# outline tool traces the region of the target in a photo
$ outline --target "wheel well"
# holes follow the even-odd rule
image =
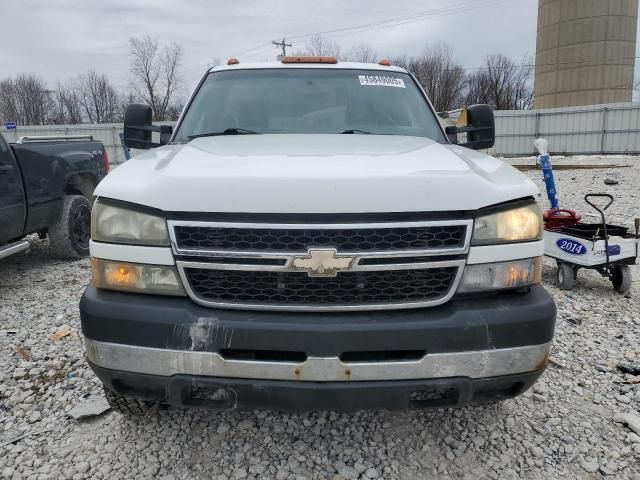
[[[81,195],[91,201],[93,193],[97,183],[95,177],[90,174],[75,174],[68,177],[64,192],[67,195]]]

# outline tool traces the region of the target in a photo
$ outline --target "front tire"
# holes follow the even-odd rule
[[[628,293],[631,288],[632,280],[631,268],[627,265],[616,265],[612,267],[612,276],[611,280],[614,288],[618,293],[624,294]]]
[[[63,204],[62,215],[60,221],[49,228],[48,233],[51,251],[54,256],[59,258],[74,259],[85,257],[89,255],[89,244],[91,228],[91,204],[84,196],[78,195],[66,195],[63,200]]]
[[[128,398],[112,391],[104,387],[104,393],[107,401],[113,410],[128,416],[145,416],[150,415],[157,403]]]

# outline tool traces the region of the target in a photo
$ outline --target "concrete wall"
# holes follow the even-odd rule
[[[547,108],[632,101],[638,7],[638,0],[539,0],[535,82],[535,108]]]

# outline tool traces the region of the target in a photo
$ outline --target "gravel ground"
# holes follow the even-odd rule
[[[640,267],[632,267],[636,279],[630,296],[616,294],[609,283],[591,272],[581,272],[575,291],[561,292],[553,284],[554,265],[546,261],[543,279],[557,303],[559,314],[551,366],[533,389],[517,399],[493,406],[403,413],[367,412],[350,415],[315,413],[300,415],[260,412],[215,413],[210,411],[168,409],[146,419],[127,419],[111,411],[89,420],[71,421],[67,412],[80,402],[101,399],[101,386],[84,361],[77,304],[90,275],[89,261],[63,262],[47,258],[47,241],[35,240],[31,252],[0,260],[0,477],[18,479],[151,478],[176,479],[199,478],[330,479],[377,478],[421,479],[426,478],[474,479],[622,478],[640,479],[640,437],[613,417],[621,413],[639,414],[640,384],[616,370],[618,362],[640,363]],[[640,163],[637,159],[607,158],[606,163],[632,162],[634,167],[617,170],[576,170],[556,172],[562,206],[587,212],[581,197],[589,190],[608,191],[619,198],[610,209],[617,222],[640,216]],[[68,325],[72,332],[60,340],[51,340],[49,335]],[[603,185],[605,176],[614,176],[621,182],[613,187]],[[527,174],[541,186],[540,172],[532,171]],[[582,164],[602,160],[580,158]]]

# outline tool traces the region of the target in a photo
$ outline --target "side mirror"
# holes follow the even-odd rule
[[[458,135],[459,129],[457,126],[453,125],[453,126],[450,125],[445,127],[445,132],[447,136],[447,137],[452,144],[458,144]]]
[[[167,144],[170,140],[173,129],[171,126],[165,125],[156,126],[152,124],[152,110],[150,106],[141,104],[129,104],[125,112],[124,121],[124,143],[126,147],[137,149],[148,149]],[[152,136],[153,132],[160,132],[160,142],[155,144],[152,140]]]
[[[492,108],[484,103],[470,106],[463,110],[458,121],[458,126],[448,126],[445,130],[447,136],[451,142],[457,144],[457,133],[467,133],[467,141],[459,145],[469,148],[478,150],[492,148],[495,143],[495,122]]]

